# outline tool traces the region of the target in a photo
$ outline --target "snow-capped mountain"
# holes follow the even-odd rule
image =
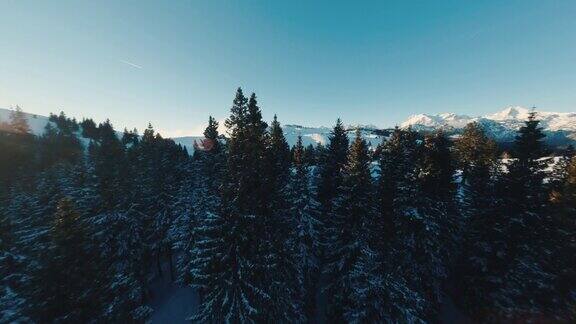
[[[446,127],[461,128],[470,122],[474,121],[474,118],[464,115],[458,115],[451,113],[445,113],[436,115],[420,114],[410,116],[406,121],[401,124],[401,128],[406,128],[410,126],[414,129],[437,128]]]
[[[446,131],[458,133],[465,125],[471,122],[477,122],[482,125],[489,135],[502,142],[507,142],[513,140],[517,130],[524,124],[531,110],[523,107],[508,107],[499,112],[479,117],[472,117],[465,115],[459,115],[448,113],[435,115],[421,114],[411,116],[400,126],[404,128],[410,127],[419,131],[429,131],[438,129],[442,129]],[[548,142],[552,144],[566,144],[562,142],[568,142],[576,140],[576,113],[561,113],[540,111],[536,110],[537,117],[541,122],[541,126],[547,135]]]
[[[465,115],[458,115],[451,113],[445,113],[436,115],[420,114],[411,116],[400,125],[404,128],[410,126],[414,129],[433,128],[462,128],[467,124],[474,121],[479,122],[486,120],[493,121],[513,129],[517,129],[523,125],[531,110],[523,107],[508,107],[501,111],[496,113],[480,117],[472,117]],[[542,127],[546,130],[555,131],[559,130],[570,131],[576,131],[576,113],[567,113],[545,112],[536,110],[537,117],[541,122]]]

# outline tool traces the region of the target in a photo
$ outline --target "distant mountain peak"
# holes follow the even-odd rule
[[[512,120],[522,119],[523,120],[527,119],[529,114],[533,110],[518,106],[511,106],[506,108],[501,111],[494,114],[485,116],[486,119],[495,120],[497,121]]]
[[[469,123],[474,122],[480,123],[487,133],[498,141],[512,141],[514,138],[518,129],[523,126],[529,115],[533,109],[517,106],[509,106],[498,112],[480,117],[471,117],[464,115],[459,115],[452,113],[444,113],[435,115],[423,114],[412,115],[406,121],[401,124],[402,128],[410,127],[415,130],[420,131],[432,131],[438,129],[448,130],[457,133]],[[576,138],[576,113],[568,113],[548,112],[536,110],[536,119],[540,120],[540,125],[548,135],[547,141],[563,142],[563,144]]]

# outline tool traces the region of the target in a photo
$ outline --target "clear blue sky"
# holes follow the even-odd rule
[[[0,0],[0,107],[22,106],[25,111],[41,114],[63,110],[75,117],[110,118],[117,128],[134,127],[141,129],[150,121],[165,134],[171,136],[198,133],[210,113],[219,119],[226,118],[236,87],[241,86],[248,92],[256,91],[267,120],[277,113],[281,122],[311,125],[331,125],[339,115],[345,122],[389,126],[399,123],[411,114],[452,112],[476,115],[494,112],[508,105],[538,106],[541,110],[576,111],[576,1],[533,0],[499,1],[250,1],[55,1]]]

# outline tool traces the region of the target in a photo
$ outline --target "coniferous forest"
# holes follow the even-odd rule
[[[288,145],[278,118],[265,122],[255,94],[246,96],[239,87],[232,102],[224,134],[219,133],[219,123],[211,116],[203,137],[192,153],[156,132],[150,123],[141,135],[137,130],[116,131],[110,121],[74,120],[63,113],[52,115],[42,137],[33,135],[21,111],[13,111],[11,118],[0,125],[0,323],[143,323],[153,314],[151,284],[160,277],[194,289],[200,302],[188,320],[201,323],[440,323],[443,306],[448,300],[473,323],[576,323],[576,159],[570,149],[552,158],[535,112],[519,131],[507,158],[479,124],[469,124],[459,138],[451,138],[439,131],[426,133],[397,128],[381,143],[367,143],[358,130],[352,139],[340,118],[336,121],[327,145],[303,147],[301,137],[293,148]]]

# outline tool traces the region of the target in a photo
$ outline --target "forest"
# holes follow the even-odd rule
[[[470,123],[459,138],[450,137],[441,131],[424,133],[398,127],[382,142],[372,147],[358,132],[350,138],[342,120],[336,120],[327,145],[288,146],[278,118],[265,122],[255,94],[247,96],[238,87],[225,123],[227,133],[220,134],[218,122],[210,116],[203,140],[197,142],[193,152],[158,134],[150,123],[141,136],[136,129],[117,133],[109,120],[98,123],[91,119],[76,120],[63,114],[52,115],[43,135],[33,136],[21,111],[17,110],[0,125],[0,323],[120,323],[145,323],[152,314],[150,284],[160,276],[196,290],[200,300],[198,309],[186,320],[202,323],[436,323],[446,295],[475,323],[576,323],[576,159],[571,147],[554,156],[545,145],[537,114],[533,112],[519,131],[506,157],[479,124]]]

